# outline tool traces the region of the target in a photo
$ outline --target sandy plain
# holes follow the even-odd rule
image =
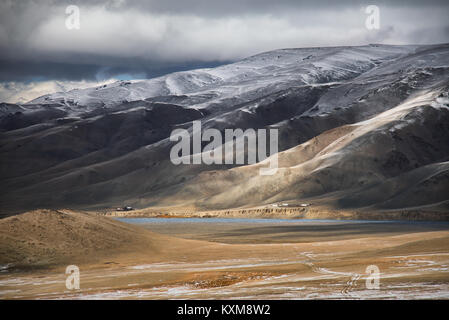
[[[284,220],[256,219],[248,220],[226,219],[180,219],[120,220],[91,213],[67,210],[38,210],[0,220],[0,299],[249,299],[449,299],[449,224],[445,222],[399,222]],[[66,265],[77,265],[80,270],[80,290],[66,289]],[[380,270],[379,289],[369,289],[367,266],[376,265]]]

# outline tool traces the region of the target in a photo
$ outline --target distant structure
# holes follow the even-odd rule
[[[130,206],[126,206],[122,207],[118,207],[117,206],[116,211],[130,211],[134,210],[134,208]]]
[[[309,203],[292,204],[290,204],[292,203],[273,203],[275,204],[271,204],[271,206],[276,207],[308,207],[312,205]]]

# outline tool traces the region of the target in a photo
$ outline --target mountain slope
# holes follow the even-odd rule
[[[0,179],[2,183],[1,205],[4,213],[39,207],[106,207],[128,204],[138,207],[157,205],[194,205],[207,208],[225,208],[266,204],[276,201],[311,199],[339,208],[363,208],[380,209],[413,207],[436,204],[449,200],[445,190],[447,177],[446,164],[449,159],[449,110],[448,106],[449,70],[449,44],[429,46],[396,46],[374,45],[358,47],[287,49],[264,53],[222,67],[181,72],[150,80],[121,82],[98,87],[48,95],[22,105],[2,104],[0,118]],[[223,132],[227,128],[279,128],[279,170],[274,176],[259,176],[258,170],[262,163],[253,165],[173,165],[169,159],[170,150],[174,143],[167,139],[174,128],[190,128],[193,120],[201,121],[202,129],[215,128]]]
[[[447,195],[444,188],[447,184],[447,169],[449,134],[449,108],[435,105],[434,101],[439,99],[440,91],[431,91],[417,96],[398,106],[382,113],[368,120],[330,130],[298,146],[279,153],[279,170],[274,176],[260,176],[258,172],[260,167],[267,166],[263,163],[210,173],[206,172],[201,174],[184,187],[174,198],[197,199],[200,194],[203,205],[207,207],[217,207],[240,206],[308,198],[336,192],[340,192],[340,206],[346,207],[363,206],[377,203],[369,197],[373,195],[359,192],[354,196],[355,190],[365,190],[368,186],[371,192],[377,195],[377,201],[385,201],[389,199],[387,194],[379,189],[392,178],[404,182],[414,177],[414,171],[431,164],[426,170],[426,176],[420,179],[438,174],[442,177],[420,195],[415,195],[412,201],[404,196],[401,202],[396,201],[393,207],[402,208],[412,205],[421,205],[447,200]],[[412,186],[407,183],[393,186],[388,196],[393,196],[400,190]],[[436,191],[431,197],[427,196]],[[408,173],[406,177],[400,175]]]

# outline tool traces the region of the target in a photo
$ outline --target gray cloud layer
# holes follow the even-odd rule
[[[417,44],[449,42],[449,1],[360,1],[236,0],[155,0],[145,1],[115,0],[27,1],[1,0],[0,5],[0,81],[18,81],[42,79],[102,79],[128,73],[132,77],[150,77],[181,69],[215,65],[221,62],[230,61],[263,51],[284,47],[327,46],[332,45],[355,45],[371,43]],[[363,9],[369,4],[379,5],[380,10],[381,30],[366,30],[365,25],[366,14]],[[66,7],[74,4],[80,7],[80,30],[69,30],[65,27]]]

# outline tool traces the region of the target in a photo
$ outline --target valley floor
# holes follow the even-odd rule
[[[419,299],[449,298],[449,224],[444,222],[398,222],[338,221],[235,219],[131,219],[120,220],[149,230],[154,237],[162,237],[155,251],[146,247],[141,250],[133,246],[119,254],[92,262],[80,263],[80,290],[69,291],[65,286],[65,266],[31,268],[19,270],[4,265],[0,273],[0,298],[5,299],[262,299]],[[378,266],[380,273],[379,289],[367,289],[367,266]]]

